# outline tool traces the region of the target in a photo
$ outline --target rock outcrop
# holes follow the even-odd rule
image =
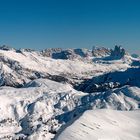
[[[111,51],[110,49],[102,47],[93,47],[92,50],[92,56],[96,57],[100,57],[110,55]]]
[[[127,56],[127,53],[125,49],[120,46],[118,46],[116,45],[114,49],[115,50],[111,50],[111,57],[120,59],[124,57],[126,54]]]

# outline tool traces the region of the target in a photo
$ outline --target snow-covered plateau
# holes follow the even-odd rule
[[[91,140],[140,140],[140,62],[140,56],[134,57],[132,56],[119,46],[115,46],[114,50],[103,48],[94,48],[93,50],[83,49],[63,49],[59,48],[53,49],[48,49],[41,51],[36,51],[28,49],[23,49],[17,50],[3,45],[0,49],[0,140]]]

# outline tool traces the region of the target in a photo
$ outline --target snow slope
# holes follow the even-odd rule
[[[103,110],[91,110],[87,111],[78,119],[71,125],[66,128],[60,135],[57,139],[58,140],[139,140],[140,138],[140,110],[132,111],[118,111],[106,109],[101,109]]]
[[[82,97],[86,95],[86,93],[79,92],[73,89],[70,85],[66,84],[63,84],[49,80],[45,79],[40,79],[33,81],[30,83],[28,83],[26,88],[18,88],[20,89],[9,87],[1,87],[0,90],[0,139],[4,139],[5,140],[7,138],[12,139],[10,138],[27,137],[28,135],[28,139],[34,140],[43,139],[44,137],[44,140],[49,139],[54,136],[55,132],[62,124],[58,123],[58,118],[56,121],[55,117],[59,115],[63,117],[63,113],[69,112],[73,110],[76,106],[80,106],[82,104],[81,99]]]

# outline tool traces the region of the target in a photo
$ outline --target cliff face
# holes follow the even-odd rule
[[[120,46],[118,46],[116,45],[114,49],[115,50],[111,50],[111,57],[120,59],[124,57],[126,54],[127,56],[127,53],[125,49]]]
[[[97,48],[99,47],[93,47],[92,50],[92,56],[97,57],[102,57],[110,55],[111,51],[111,50],[107,48],[101,47]]]

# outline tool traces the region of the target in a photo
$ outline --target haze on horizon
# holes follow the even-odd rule
[[[46,48],[54,48],[58,47],[67,48],[92,48],[93,45],[102,46],[110,48],[114,47],[115,44],[121,45],[131,53],[136,53],[140,54],[140,38],[139,40],[140,34],[140,7],[140,0],[75,0],[29,0],[31,1],[25,0],[4,0],[0,0],[0,45],[6,44],[12,47],[19,48],[29,48],[38,50]]]

